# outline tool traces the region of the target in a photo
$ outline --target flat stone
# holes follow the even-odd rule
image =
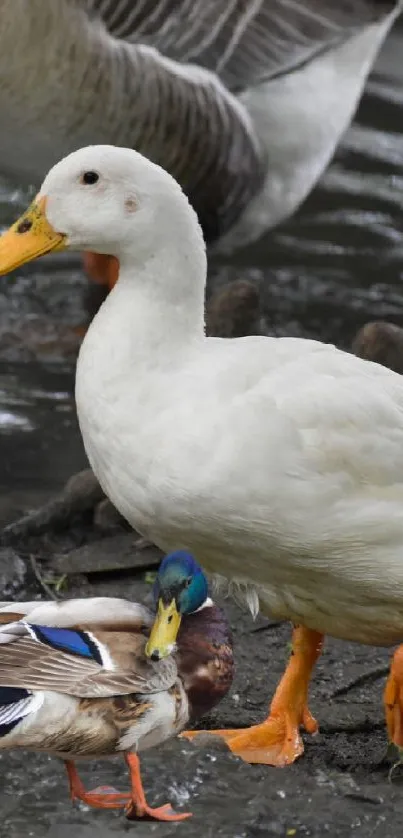
[[[133,569],[137,570],[157,568],[164,554],[155,546],[146,546],[141,549],[136,548],[136,537],[131,533],[106,537],[66,553],[57,555],[51,559],[48,566],[57,573],[71,575],[113,572]]]

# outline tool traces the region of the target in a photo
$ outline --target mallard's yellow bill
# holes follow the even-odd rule
[[[26,211],[11,227],[0,236],[0,275],[5,274],[38,257],[50,252],[64,250],[67,246],[67,237],[55,231],[48,221],[45,214],[46,204],[46,197],[34,200]]]
[[[146,645],[145,651],[147,656],[152,658],[159,659],[166,657],[172,653],[175,644],[181,621],[181,616],[177,610],[176,604],[174,598],[168,607],[164,605],[160,598],[158,605],[158,612],[151,631],[150,637]]]

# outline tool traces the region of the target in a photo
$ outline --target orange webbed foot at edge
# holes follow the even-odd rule
[[[268,718],[261,723],[244,729],[206,731],[185,731],[182,736],[191,740],[202,734],[218,736],[223,739],[233,753],[249,763],[259,763],[282,767],[292,763],[305,751],[299,729],[302,725],[310,734],[317,732],[318,726],[307,705],[309,683],[313,667],[322,650],[323,635],[299,625],[293,633],[292,653],[285,672],[278,686],[271,705]]]

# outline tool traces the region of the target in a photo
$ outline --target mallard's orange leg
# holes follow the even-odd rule
[[[118,279],[119,271],[119,263],[116,257],[104,254],[98,254],[90,252],[85,252],[83,256],[84,269],[90,279],[103,285],[107,285],[109,290],[112,290]]]
[[[307,706],[309,682],[314,665],[321,652],[323,644],[323,635],[301,626],[294,628],[293,635],[291,656],[284,674],[278,686],[270,707],[269,716],[263,723],[244,729],[208,731],[186,731],[182,735],[190,740],[201,733],[218,735],[224,739],[233,753],[250,763],[259,763],[277,766],[284,766],[293,762],[303,753],[304,748],[299,729],[302,724],[309,733],[317,732],[318,726]]]
[[[384,703],[386,719],[388,738],[390,742],[394,743],[403,756],[403,646],[399,646],[393,656],[389,676],[386,685],[384,695]]]
[[[191,817],[191,813],[176,813],[168,803],[160,807],[154,808],[150,807],[146,800],[141,778],[139,757],[132,753],[125,754],[125,759],[129,769],[131,782],[131,792],[130,801],[126,807],[126,815],[129,820],[145,819],[149,819],[161,821],[180,821]]]
[[[71,801],[80,800],[90,806],[98,808],[121,808],[126,805],[131,798],[130,793],[119,793],[113,788],[106,786],[100,787],[88,792],[85,789],[79,776],[74,762],[70,760],[64,762],[68,775]]]

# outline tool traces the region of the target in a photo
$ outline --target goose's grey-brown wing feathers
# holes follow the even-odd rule
[[[292,0],[81,0],[91,12],[100,16],[111,34],[120,39],[154,46],[164,55],[181,63],[195,63],[215,72],[232,91],[238,91],[297,68],[323,50],[345,39],[364,26],[384,16],[396,6],[396,0]]]
[[[106,51],[115,64],[115,72],[127,103],[135,105],[124,108],[125,130],[130,145],[168,170],[180,183],[197,213],[207,242],[216,241],[232,228],[261,190],[270,166],[270,149],[267,157],[267,138],[260,136],[257,123],[235,95],[296,69],[317,55],[346,40],[372,21],[382,17],[396,5],[397,0],[249,0],[64,0],[82,7],[90,17],[101,21],[110,35],[112,49]]]

